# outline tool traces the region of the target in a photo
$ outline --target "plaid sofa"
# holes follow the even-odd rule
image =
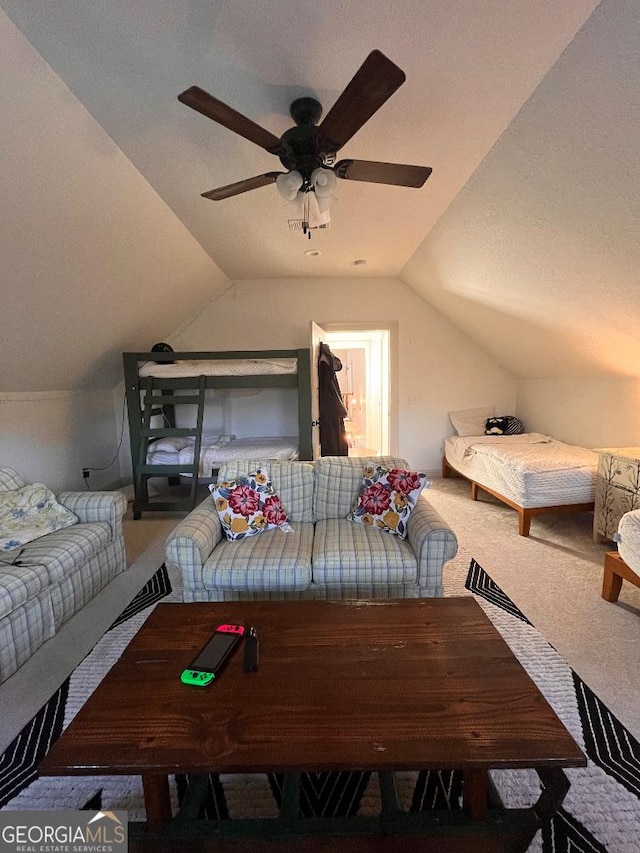
[[[62,626],[118,574],[127,567],[121,521],[128,505],[125,496],[119,492],[107,491],[97,492],[81,491],[58,493],[57,501],[76,515],[80,521],[69,527],[49,533],[15,550],[0,553],[0,684],[14,673],[46,641],[54,636]],[[12,468],[0,467],[0,491],[15,490],[27,485]]]
[[[288,514],[293,531],[268,530],[239,541],[226,540],[212,498],[207,498],[176,527],[166,541],[166,562],[181,571],[184,602],[254,599],[437,597],[443,595],[443,564],[457,553],[456,536],[422,494],[409,518],[406,539],[346,520],[356,498],[366,464],[408,468],[407,461],[396,457],[355,458],[349,457],[323,457],[315,462],[237,460],[220,469],[218,481],[232,479],[260,467],[265,467]]]

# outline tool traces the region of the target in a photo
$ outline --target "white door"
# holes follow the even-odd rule
[[[319,383],[318,362],[320,351],[320,343],[326,340],[326,331],[312,320],[310,323],[310,333],[311,341],[310,345],[311,353],[311,406],[312,428],[312,442],[313,460],[317,459],[321,456],[319,422]]]

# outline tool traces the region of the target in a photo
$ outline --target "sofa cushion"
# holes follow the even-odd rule
[[[27,565],[10,565],[0,562],[0,619],[5,617],[50,586],[47,570],[43,567],[38,565],[31,566]],[[16,559],[20,560],[21,555]]]
[[[293,524],[291,532],[286,533],[278,529],[265,531],[259,535],[232,542],[224,539],[216,546],[203,567],[202,574],[205,589],[232,589],[239,592],[260,590],[266,591],[302,590],[307,588],[311,581],[311,561],[314,533],[314,526],[311,522]]]
[[[51,583],[60,583],[65,577],[104,549],[113,536],[111,526],[105,521],[84,524],[77,524],[69,528],[53,532],[24,546],[21,557],[25,564],[45,566]]]
[[[49,639],[55,635],[55,627],[50,594],[48,588],[14,609],[0,620],[0,684],[15,672]]]
[[[383,535],[377,530],[362,524],[354,524],[345,518],[321,520],[316,523],[313,545],[313,583],[334,585],[347,584],[408,584],[417,582],[417,559],[407,540],[402,540],[395,536]]]
[[[8,467],[0,467],[0,492],[18,489],[25,485],[24,481],[16,471]]]
[[[315,520],[334,518],[345,519],[357,500],[365,468],[375,465],[380,465],[389,468],[409,468],[407,461],[401,458],[389,456],[373,457],[346,457],[326,456],[316,460],[316,483],[314,499]]]
[[[218,481],[231,480],[244,475],[249,471],[255,471],[257,467],[264,467],[268,469],[271,480],[291,523],[313,521],[314,465],[308,462],[281,460],[237,460],[227,463],[221,467],[218,473]]]

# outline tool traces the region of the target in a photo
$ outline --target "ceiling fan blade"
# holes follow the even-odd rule
[[[278,176],[286,173],[278,172],[270,172],[265,174],[246,179],[238,182],[214,189],[205,193],[201,193],[202,197],[213,200],[222,200],[245,192],[251,190],[259,188],[275,182]]]
[[[272,153],[276,153],[282,147],[280,139],[253,121],[217,99],[199,87],[194,85],[177,96],[179,101],[241,136]]]
[[[422,187],[432,172],[432,168],[420,166],[372,161],[344,159],[338,162],[332,169],[338,177],[344,179],[417,188]]]
[[[405,73],[378,50],[373,50],[319,125],[319,134],[325,146],[326,153],[333,153],[343,146],[371,117],[402,84],[405,80]]]

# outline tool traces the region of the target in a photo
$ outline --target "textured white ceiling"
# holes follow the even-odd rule
[[[415,0],[291,0],[207,2],[203,0],[113,0],[0,0],[8,16],[197,239],[226,275],[235,279],[320,275],[397,275],[419,246],[597,5],[597,0]],[[341,181],[330,229],[307,239],[287,229],[291,211],[272,185],[219,203],[201,199],[200,192],[280,167],[275,157],[177,102],[177,94],[196,83],[278,136],[292,124],[287,112],[290,102],[303,94],[318,97],[327,111],[371,50],[380,49],[406,72],[407,81],[341,151],[340,156],[433,166],[434,173],[421,190]],[[312,260],[303,253],[311,247],[323,253]],[[354,259],[366,259],[367,265],[353,268]]]

